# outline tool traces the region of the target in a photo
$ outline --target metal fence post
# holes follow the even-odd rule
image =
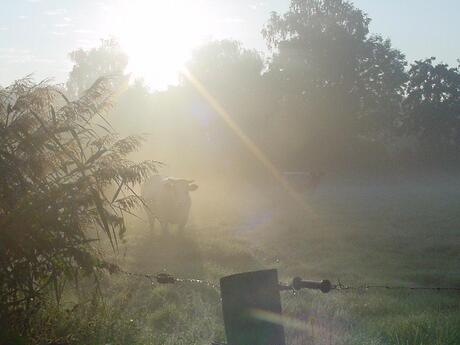
[[[284,328],[279,322],[281,315],[281,304],[277,271],[276,269],[271,269],[252,272],[242,273],[228,276],[220,279],[221,294],[226,336],[228,345],[285,345],[285,341]]]

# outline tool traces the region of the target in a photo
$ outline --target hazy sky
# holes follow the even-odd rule
[[[153,88],[173,83],[179,66],[188,58],[192,47],[207,40],[231,37],[242,41],[246,47],[264,50],[265,45],[259,32],[272,11],[286,11],[289,0],[107,0],[103,1],[83,0],[0,0],[0,86],[32,72],[37,80],[52,76],[56,82],[64,82],[72,65],[67,57],[69,52],[80,47],[88,48],[97,45],[100,38],[106,38],[112,35],[118,38],[130,57],[130,70],[135,75],[142,75]],[[402,50],[410,61],[436,55],[439,60],[455,65],[460,55],[460,27],[457,22],[460,11],[460,0],[355,0],[354,4],[372,17],[371,31],[390,38],[394,46]]]

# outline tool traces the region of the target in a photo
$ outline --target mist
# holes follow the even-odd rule
[[[390,38],[372,32],[372,18],[356,4],[343,0],[293,0],[282,3],[262,2],[253,5],[254,19],[238,7],[201,2],[195,8],[188,3],[174,2],[181,10],[162,2],[115,3],[107,5],[107,28],[114,29],[90,44],[72,46],[66,58],[70,68],[63,83],[36,79],[49,69],[33,74],[21,69],[21,78],[0,86],[0,344],[197,344],[226,343],[233,334],[223,303],[222,278],[276,269],[276,292],[283,312],[252,307],[250,316],[270,329],[283,329],[284,344],[460,344],[458,290],[460,286],[460,217],[460,65],[443,63],[434,44],[426,58],[408,59],[404,46],[395,46]],[[75,24],[67,9],[42,12],[42,1],[34,1],[35,11],[50,17],[62,16],[59,29],[89,30],[92,16]],[[303,277],[311,288],[329,281],[329,291],[296,290],[293,277]],[[387,14],[380,15],[379,24],[389,19]],[[223,23],[233,35],[224,36]],[[56,63],[54,76],[63,72]]]

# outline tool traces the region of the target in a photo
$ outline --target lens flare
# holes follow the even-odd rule
[[[288,181],[265,154],[263,152],[241,129],[236,122],[232,119],[231,115],[227,112],[216,98],[212,96],[200,81],[192,75],[192,74],[187,68],[183,67],[181,72],[184,77],[193,85],[198,92],[223,120],[227,125],[237,136],[241,140],[245,146],[264,167],[269,171],[272,176],[282,187],[295,202],[305,211],[312,215],[313,215],[313,211],[311,209],[306,203],[302,195],[295,190]]]

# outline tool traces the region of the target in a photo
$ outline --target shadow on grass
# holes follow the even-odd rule
[[[131,243],[128,249],[128,254],[129,260],[127,268],[134,272],[154,273],[162,271],[185,278],[195,278],[203,276],[204,272],[202,256],[196,241],[191,233],[184,232],[182,233],[170,231],[169,233],[161,234],[155,234],[149,232]]]

